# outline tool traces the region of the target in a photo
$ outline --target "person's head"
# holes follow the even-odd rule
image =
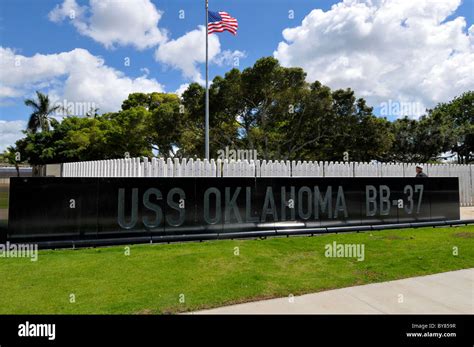
[[[423,167],[418,165],[417,167],[416,165],[416,173],[418,174],[422,172],[423,172]]]

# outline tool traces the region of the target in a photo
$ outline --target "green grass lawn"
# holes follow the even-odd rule
[[[338,288],[474,267],[474,226],[450,228],[430,228],[395,230],[360,233],[331,234],[311,237],[272,238],[264,240],[236,240],[195,243],[183,243],[130,246],[130,256],[125,255],[123,246],[93,249],[40,251],[38,262],[33,262],[25,258],[0,258],[0,313],[5,314],[124,314],[175,313],[267,298],[287,296]],[[341,243],[360,243],[365,245],[365,261],[358,261],[354,258],[325,258],[325,245],[334,241]],[[76,303],[70,303],[70,294],[75,294]],[[459,254],[453,256],[453,247],[457,247]],[[237,246],[240,255],[235,254]]]
[[[0,209],[4,209],[8,208],[8,193],[9,192],[0,190]]]

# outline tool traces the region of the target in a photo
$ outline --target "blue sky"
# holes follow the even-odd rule
[[[43,0],[2,0],[0,7],[0,45],[14,48],[22,55],[31,56],[37,53],[48,54],[69,51],[78,47],[84,48],[95,55],[102,56],[107,65],[122,71],[133,78],[142,75],[141,68],[150,69],[149,77],[154,77],[164,85],[167,91],[175,91],[181,84],[191,82],[182,76],[179,70],[172,69],[153,59],[153,48],[138,51],[129,46],[106,49],[103,45],[77,33],[74,27],[65,23],[57,24],[48,20],[48,13],[63,1]],[[261,1],[243,0],[211,0],[209,9],[226,11],[239,20],[239,32],[235,37],[228,33],[218,34],[223,49],[246,51],[246,57],[240,60],[242,69],[252,64],[261,56],[271,56],[281,38],[281,33],[284,28],[299,23],[310,10],[314,8],[314,1],[297,1],[289,6],[290,1],[266,0]],[[188,0],[158,1],[152,2],[164,13],[159,25],[169,30],[171,38],[176,38],[204,24],[204,13],[203,1]],[[20,103],[16,101],[13,105],[0,107],[0,119],[7,120],[26,118],[29,110]],[[213,65],[210,71],[210,77],[227,72],[230,67]],[[334,1],[318,1],[318,7],[328,9]],[[290,8],[296,12],[293,20],[288,19],[288,12]],[[185,10],[185,19],[179,19],[180,10]],[[124,66],[125,57],[130,57],[130,66]],[[79,4],[87,4],[88,1],[78,1]],[[204,74],[204,64],[201,68]]]
[[[350,0],[343,4],[339,1],[275,0],[210,0],[210,9],[214,11],[226,11],[239,20],[239,32],[235,37],[228,33],[218,34],[220,48],[215,55],[216,61],[224,56],[239,57],[239,69],[251,66],[259,57],[275,55],[286,66],[302,66],[308,72],[308,81],[318,79],[334,88],[352,87],[380,112],[382,106],[405,103],[409,106],[431,107],[438,102],[447,101],[457,93],[474,88],[474,77],[465,75],[472,73],[474,52],[474,0],[447,0],[444,7],[434,0],[407,1],[389,0],[395,7],[389,7],[378,0]],[[103,94],[97,103],[104,112],[119,107],[119,102],[108,97],[116,84],[123,95],[135,88],[143,88],[147,91],[158,85],[166,92],[174,92],[183,85],[199,79],[198,74],[204,74],[204,64],[200,63],[191,38],[174,43],[204,23],[204,1],[190,0],[124,0],[135,4],[137,18],[143,18],[153,11],[139,11],[151,2],[160,17],[153,25],[167,36],[151,43],[146,39],[145,48],[135,46],[132,39],[119,40],[131,33],[128,28],[135,28],[133,21],[124,25],[120,16],[107,19],[107,33],[103,34],[98,8],[91,0],[54,0],[1,0],[0,5],[0,44],[2,48],[0,80],[0,142],[0,151],[9,142],[20,136],[19,129],[28,118],[29,110],[23,104],[24,98],[33,96],[34,90],[40,90],[61,99],[89,101],[96,101],[89,91],[102,83]],[[59,15],[53,20],[50,13],[56,6],[63,6],[65,14],[72,5],[86,10],[73,23],[69,18]],[[229,71],[231,60],[219,64],[213,62],[210,66],[210,77]],[[15,57],[20,57],[23,65],[19,68],[12,65]],[[116,5],[112,2],[106,10],[110,15]],[[158,59],[155,52],[161,48],[163,54]],[[125,58],[130,58],[130,66],[124,66]],[[179,63],[183,57],[190,59],[188,63]],[[397,117],[389,111],[388,118]],[[339,3],[337,10],[330,7]],[[185,19],[178,17],[184,11]],[[443,19],[436,18],[440,12]],[[367,22],[372,29],[367,31]]]

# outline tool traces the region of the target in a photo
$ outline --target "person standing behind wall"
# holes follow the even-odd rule
[[[428,177],[428,175],[423,172],[423,167],[421,166],[416,166],[416,177]]]

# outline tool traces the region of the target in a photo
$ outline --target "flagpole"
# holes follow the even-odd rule
[[[206,33],[206,86],[205,109],[205,157],[208,161],[209,159],[209,104],[209,88],[208,81],[209,77],[208,58],[208,0],[205,1],[206,23],[205,31]]]

